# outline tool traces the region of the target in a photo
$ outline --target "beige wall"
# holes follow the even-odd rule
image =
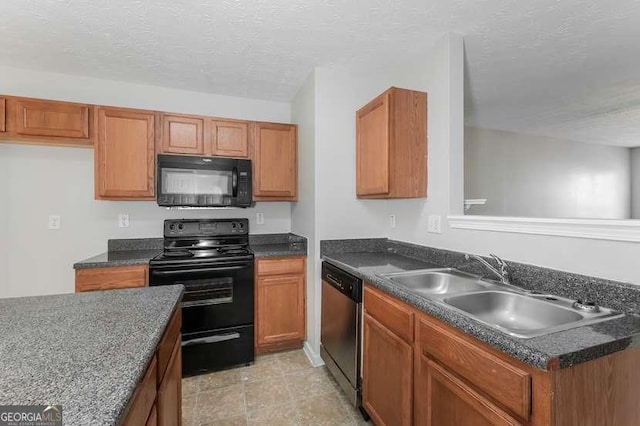
[[[629,219],[631,212],[630,152],[629,148],[590,144],[512,132],[474,127],[465,127],[464,145],[465,179],[464,190],[466,199],[488,199],[485,205],[472,206],[466,214],[499,216],[565,218],[588,218]]]

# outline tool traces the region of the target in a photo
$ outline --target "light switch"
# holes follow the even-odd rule
[[[58,215],[49,215],[48,220],[48,228],[52,230],[57,230],[61,228],[61,217]]]
[[[396,220],[396,216],[394,215],[390,215],[389,218],[390,227],[391,229],[395,229],[397,225]]]
[[[119,214],[118,219],[118,224],[120,228],[128,228],[129,226],[129,215],[127,214]]]
[[[263,225],[264,223],[264,213],[257,213],[256,216],[256,223],[259,225]]]
[[[428,218],[428,227],[427,231],[431,233],[441,233],[441,216],[439,215],[429,215]]]

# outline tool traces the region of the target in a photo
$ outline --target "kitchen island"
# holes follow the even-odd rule
[[[167,369],[167,377],[172,364],[180,363],[180,311],[179,307],[184,289],[181,285],[46,296],[0,299],[0,405],[38,405],[57,404],[62,406],[64,425],[109,425],[127,423],[133,411],[141,412],[138,402],[141,393],[154,404],[156,398],[150,398],[149,388],[156,394],[156,386],[148,386],[150,376],[161,387],[161,363]],[[177,391],[164,393],[174,399],[173,409],[180,407],[180,381],[178,376]],[[147,386],[147,392],[140,392],[141,383]],[[152,367],[158,373],[150,374]],[[153,414],[159,408],[153,405]]]

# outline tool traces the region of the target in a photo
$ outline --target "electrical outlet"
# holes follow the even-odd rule
[[[396,220],[396,216],[394,215],[390,215],[389,217],[390,227],[391,229],[395,229],[397,225]]]
[[[263,225],[264,223],[264,213],[257,213],[256,216],[256,223],[259,225]]]
[[[120,228],[128,228],[129,226],[129,215],[127,214],[119,214],[118,219],[118,224]]]
[[[439,215],[429,215],[428,218],[428,227],[427,231],[431,233],[441,233],[441,216]]]
[[[61,217],[58,215],[49,215],[48,220],[48,228],[52,230],[57,230],[61,228]]]

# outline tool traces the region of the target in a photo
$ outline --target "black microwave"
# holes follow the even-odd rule
[[[157,158],[157,202],[159,206],[172,207],[249,207],[252,203],[252,171],[251,160],[216,157],[203,157],[159,154]]]

